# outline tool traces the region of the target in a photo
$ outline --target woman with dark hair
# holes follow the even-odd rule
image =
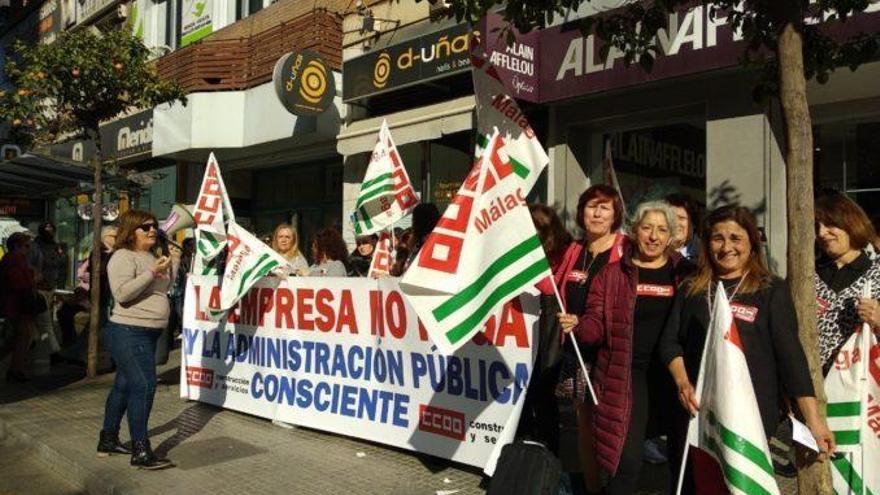
[[[864,250],[878,237],[873,226],[862,209],[854,202],[841,193],[832,193],[821,196],[816,202],[816,241],[821,253],[817,261],[815,282],[817,301],[819,351],[824,373],[829,371],[840,348],[855,330],[861,327],[862,322],[868,322],[876,332],[880,327],[880,260],[871,260]],[[871,289],[870,298],[863,297],[863,291],[869,283]]]
[[[675,193],[667,196],[666,201],[674,208],[677,218],[678,225],[671,242],[671,247],[688,260],[695,263],[699,252],[699,237],[697,234],[697,229],[700,224],[698,213],[697,206],[693,199],[685,193]]]
[[[158,458],[151,449],[148,434],[148,423],[156,388],[156,376],[155,359],[157,342],[163,330],[167,327],[170,314],[168,294],[173,279],[171,258],[154,253],[158,238],[158,223],[153,213],[137,210],[128,210],[120,216],[115,248],[107,267],[110,289],[114,298],[114,306],[103,332],[117,367],[114,383],[106,401],[104,421],[97,449],[99,456],[131,453],[131,466],[153,470],[173,466],[169,460]],[[120,444],[118,434],[123,415],[127,416],[132,445],[131,452]]]
[[[565,306],[563,312],[580,317],[586,312],[588,294],[593,279],[603,266],[620,261],[626,237],[619,232],[624,220],[623,202],[615,188],[605,185],[593,185],[581,194],[577,206],[576,223],[584,233],[583,238],[570,242],[558,262],[553,267],[553,280]],[[573,401],[577,415],[579,466],[569,464],[574,470],[583,472],[586,487],[591,490],[599,490],[598,466],[596,462],[594,438],[592,434],[592,406],[586,392],[585,381],[574,352],[563,340],[563,355],[557,395],[560,399]],[[554,293],[539,285],[545,295]]]
[[[610,495],[635,493],[642,464],[642,452],[650,415],[649,407],[651,390],[662,384],[648,380],[657,342],[666,322],[676,288],[690,270],[690,264],[675,252],[668,254],[669,243],[676,228],[677,217],[672,207],[666,202],[647,202],[638,205],[629,243],[620,262],[607,265],[599,271],[591,285],[585,312],[581,316],[559,313],[559,321],[565,333],[574,332],[580,342],[597,348],[598,354],[592,373],[597,392],[598,403],[594,408],[592,424],[598,462],[609,477],[603,493]]]
[[[23,383],[28,380],[25,372],[27,355],[35,328],[35,316],[46,308],[39,305],[42,298],[37,291],[35,272],[28,263],[27,259],[31,246],[31,238],[27,234],[18,232],[11,235],[6,239],[7,252],[0,261],[0,295],[2,299],[0,306],[0,314],[10,322],[14,332],[11,342],[3,346],[12,350],[12,359],[6,374],[6,381]]]
[[[345,277],[348,273],[348,269],[346,265],[347,253],[347,247],[338,230],[328,227],[317,232],[313,241],[311,249],[313,260],[313,264],[309,269],[309,275],[317,277]]]
[[[373,235],[356,236],[356,246],[349,256],[349,263],[355,275],[359,277],[367,277],[373,257],[378,238],[374,233]]]
[[[798,337],[797,316],[787,283],[771,274],[767,266],[755,217],[745,207],[726,206],[709,213],[703,229],[703,240],[696,275],[682,285],[676,296],[672,310],[658,347],[659,356],[672,375],[682,407],[673,409],[674,432],[669,437],[670,473],[674,484],[681,464],[689,415],[695,414],[699,408],[694,385],[698,375],[710,317],[710,294],[714,294],[717,283],[722,285],[732,306],[765,433],[768,437],[774,433],[780,420],[785,395],[797,405],[818,444],[827,455],[833,453],[835,446],[834,438],[825,421],[820,415],[806,359]],[[690,476],[685,486],[692,492]]]

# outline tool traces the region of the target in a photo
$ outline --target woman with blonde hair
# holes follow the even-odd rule
[[[690,415],[696,414],[700,407],[695,388],[708,329],[712,300],[720,283],[730,303],[743,348],[765,434],[769,437],[775,432],[787,399],[799,409],[824,456],[832,454],[835,448],[834,437],[820,414],[805,355],[798,336],[797,315],[787,282],[770,273],[765,259],[760,233],[754,215],[745,207],[725,206],[712,211],[705,221],[697,271],[694,277],[685,282],[677,293],[669,319],[658,346],[660,358],[673,377],[682,408],[673,408],[673,431],[669,437],[670,475],[677,480]],[[694,493],[692,474],[685,477],[685,493]]]
[[[298,236],[296,231],[290,224],[282,223],[275,228],[272,237],[271,248],[287,260],[293,272],[297,275],[304,276],[309,274],[308,263],[298,247]]]

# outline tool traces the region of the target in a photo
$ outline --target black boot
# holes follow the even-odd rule
[[[167,459],[160,459],[155,455],[150,446],[148,439],[143,440],[133,441],[132,457],[130,462],[131,466],[141,469],[154,470],[158,470],[173,467],[173,463]]]
[[[98,457],[106,457],[114,454],[129,455],[131,454],[131,450],[123,446],[120,442],[118,436],[118,432],[113,432],[102,430],[100,433],[99,441],[97,447],[97,453]]]

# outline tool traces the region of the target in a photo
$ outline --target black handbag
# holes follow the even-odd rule
[[[555,495],[558,491],[562,470],[560,461],[543,444],[529,441],[516,441],[503,447],[497,463],[495,471],[488,488],[487,495]]]

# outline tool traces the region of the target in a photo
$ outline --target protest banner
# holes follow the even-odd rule
[[[418,198],[413,188],[399,153],[395,145],[386,121],[383,120],[376,143],[351,216],[356,235],[366,235],[373,234],[392,226],[408,214],[418,203]]]
[[[234,214],[216,158],[213,152],[209,155],[199,193],[194,206],[193,215],[195,226],[195,239],[196,247],[193,264],[193,273],[202,274],[209,274],[216,273],[216,264],[211,262],[223,251],[226,245],[226,228],[224,224],[226,220],[234,221]]]
[[[834,492],[839,495],[857,495],[880,494],[880,405],[880,344],[866,322],[859,330],[851,335],[838,352],[834,363],[825,379],[825,389],[827,397],[827,418],[829,426],[835,436],[838,454],[832,461],[832,477]],[[862,297],[870,297],[870,287]]]
[[[400,293],[396,279],[266,278],[256,284],[220,322],[211,321],[199,301],[202,292],[212,301],[221,297],[214,277],[192,275],[188,282],[182,339],[180,396],[254,415],[403,448],[483,468],[486,473],[492,474],[501,447],[513,439],[533,366],[539,304],[536,297],[524,296],[510,301],[488,321],[484,329],[452,356],[437,352],[415,314]]]
[[[209,300],[209,308],[211,312],[225,311],[231,308],[259,281],[275,269],[288,266],[286,260],[255,236],[237,224],[234,220],[230,220],[227,233],[228,253],[224,271],[221,282],[220,301],[219,306],[214,305],[214,300]]]
[[[768,444],[739,334],[727,295],[722,284],[718,283],[696,390],[700,410],[689,424],[684,459],[690,458],[693,464],[694,481],[697,493],[728,493],[754,495],[778,495],[780,491],[775,480]],[[677,493],[681,493],[682,480],[680,475]]]
[[[401,289],[424,323],[431,337],[441,350],[450,354],[470,339],[497,308],[551,274],[549,265],[524,199],[527,193],[520,180],[513,180],[513,167],[505,152],[506,148],[497,132],[492,136],[482,158],[478,160],[400,282]]]

